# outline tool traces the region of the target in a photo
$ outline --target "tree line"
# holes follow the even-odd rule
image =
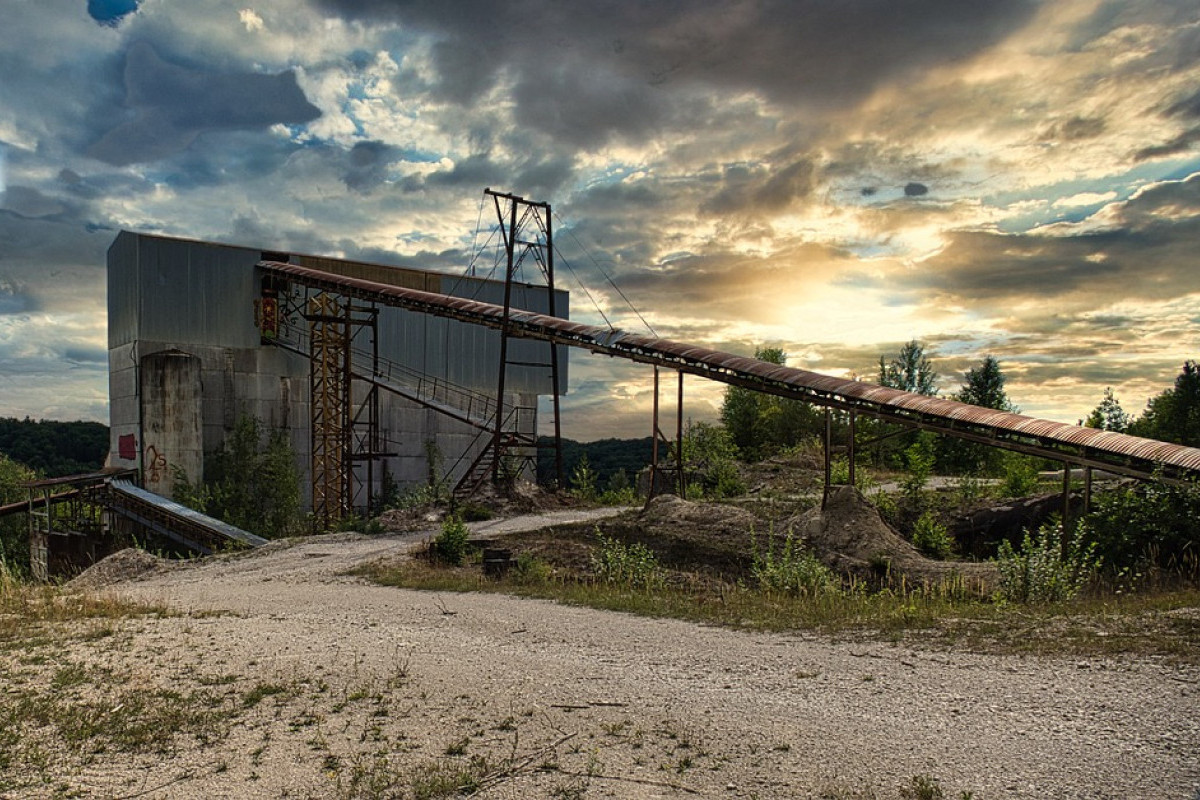
[[[719,417],[742,460],[752,462],[824,436],[824,410],[803,401],[784,399],[733,386],[727,388]],[[1187,360],[1172,386],[1150,400],[1143,414],[1135,417],[1123,409],[1110,387],[1106,389],[1098,405],[1083,419],[1083,425],[1191,446],[1200,446],[1200,369],[1195,361]],[[937,397],[940,377],[922,342],[914,340],[905,343],[894,357],[880,356],[877,381],[882,386]],[[986,408],[1019,413],[1006,391],[1007,379],[997,358],[988,354],[963,374],[960,388],[948,395],[950,399]],[[943,437],[935,447],[937,469],[951,474],[994,473],[1005,464],[1005,455],[993,448]],[[857,439],[879,466],[904,467],[904,452],[923,435],[912,431],[901,433],[899,427],[869,419],[858,421]],[[849,417],[837,411],[831,416],[835,441],[844,441],[848,433]],[[781,365],[786,363],[786,353],[780,348],[766,347],[757,349],[756,358]]]

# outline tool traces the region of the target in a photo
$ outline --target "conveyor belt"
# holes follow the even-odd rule
[[[507,324],[510,336],[542,340],[680,371],[790,399],[861,414],[894,423],[1077,465],[1095,467],[1119,474],[1178,483],[1200,479],[1200,449],[995,410],[831,376],[659,338],[643,336],[524,311],[512,310]],[[348,277],[280,262],[261,261],[258,268],[278,279],[367,301],[497,329],[505,325],[502,306]]]
[[[157,533],[194,551],[205,555],[232,547],[258,547],[266,544],[267,540],[220,521],[123,480],[115,480],[110,484],[108,505],[115,512],[149,528]]]

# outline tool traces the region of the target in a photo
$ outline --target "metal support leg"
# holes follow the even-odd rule
[[[822,502],[822,510],[826,505],[829,497],[831,476],[831,414],[830,409],[826,406],[824,414],[824,486]]]
[[[856,427],[856,412],[850,410],[849,417],[848,458],[849,485],[856,486],[856,454],[855,449]]]
[[[676,442],[676,468],[678,472],[678,484],[679,498],[686,499],[686,490],[685,475],[683,463],[683,404],[684,374],[681,370],[678,375]]]

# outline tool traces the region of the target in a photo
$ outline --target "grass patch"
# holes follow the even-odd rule
[[[499,579],[485,577],[476,566],[447,567],[421,559],[365,565],[354,573],[380,584],[429,591],[498,593],[555,600],[562,603],[655,617],[669,617],[739,629],[774,631],[811,631],[832,635],[912,641],[935,646],[962,647],[979,652],[1078,655],[1134,654],[1163,656],[1178,663],[1200,663],[1194,643],[1200,633],[1200,591],[1192,589],[1156,594],[1083,596],[1067,601],[1039,604],[998,603],[957,578],[876,591],[854,583],[840,590],[802,593],[778,590],[748,580],[729,580],[694,571],[661,568],[657,581],[611,581],[603,571],[588,570],[576,552],[573,564],[549,564],[543,550],[536,573],[516,571]],[[611,550],[611,539],[605,537],[598,546]]]

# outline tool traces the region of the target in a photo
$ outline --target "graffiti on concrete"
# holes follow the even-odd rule
[[[152,484],[156,485],[168,478],[168,462],[166,456],[160,453],[155,445],[151,445],[146,448],[144,464],[144,480],[148,486]]]

